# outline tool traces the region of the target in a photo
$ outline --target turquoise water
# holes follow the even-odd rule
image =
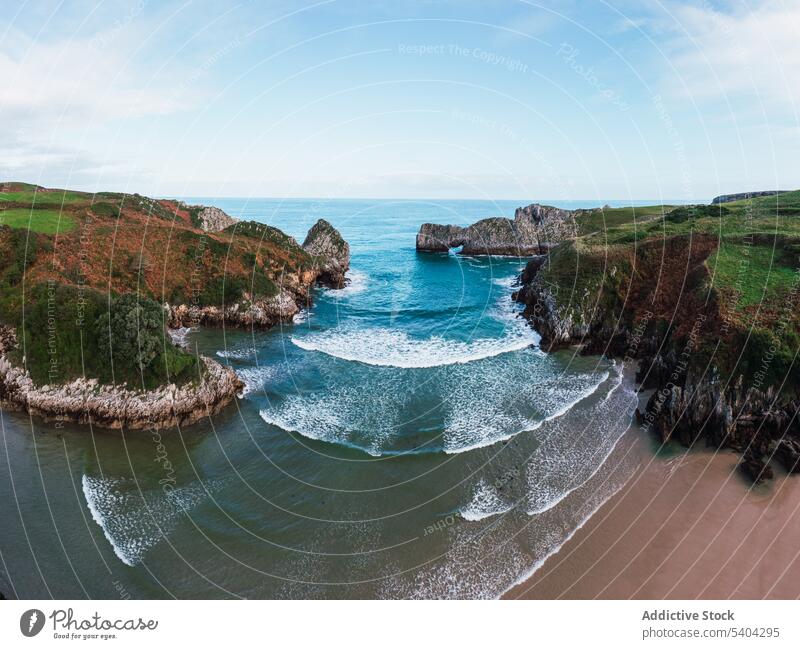
[[[313,307],[288,324],[266,332],[231,330],[189,331],[190,346],[233,366],[247,383],[244,396],[209,422],[159,435],[114,433],[44,425],[19,414],[3,413],[0,470],[0,592],[21,597],[495,597],[536,568],[621,485],[609,480],[611,462],[627,461],[617,444],[629,424],[637,400],[618,364],[565,352],[546,356],[537,348],[538,336],[523,322],[510,296],[525,259],[467,258],[452,254],[416,254],[415,233],[422,222],[470,223],[486,216],[512,215],[519,202],[331,200],[191,199],[221,207],[232,215],[271,223],[302,241],[307,229],[321,216],[335,225],[352,246],[351,285],[340,291],[317,289]]]

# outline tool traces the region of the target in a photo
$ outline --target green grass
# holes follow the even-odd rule
[[[6,225],[12,228],[23,229],[29,229],[34,232],[46,234],[66,233],[77,227],[73,217],[57,210],[45,209],[37,209],[33,210],[22,208],[0,211],[0,225]]]
[[[723,240],[719,248],[707,261],[707,265],[713,276],[713,286],[720,290],[734,292],[737,296],[737,309],[764,302],[769,303],[774,301],[784,292],[788,290],[797,279],[796,269],[784,264],[783,246],[777,245],[773,251],[772,246],[760,245],[751,245]]]
[[[675,207],[655,205],[653,206],[614,208],[608,208],[601,211],[593,211],[578,215],[576,219],[579,235],[585,235],[593,233],[601,233],[611,228],[623,225],[629,225],[633,227],[634,223],[640,224],[655,219],[660,219],[664,213],[671,211]]]
[[[654,206],[608,210],[603,213],[594,213],[589,216],[578,216],[579,233],[586,244],[597,245],[631,244],[650,238],[660,238],[697,233],[716,235],[722,239],[741,238],[755,236],[760,238],[781,236],[800,237],[800,190],[782,195],[729,203],[719,206],[689,206],[674,208],[666,206]],[[602,222],[605,215],[605,228]]]
[[[731,208],[738,208],[745,209],[749,207],[755,210],[774,213],[778,211],[784,212],[793,211],[796,213],[800,213],[800,191],[792,191],[780,195],[741,200],[724,204],[724,206]]]
[[[91,202],[93,194],[63,190],[36,191],[31,189],[31,190],[8,192],[0,192],[0,204],[5,203],[23,203],[35,207],[70,205]]]

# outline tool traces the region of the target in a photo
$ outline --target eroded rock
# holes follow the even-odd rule
[[[319,271],[317,281],[332,288],[343,288],[346,284],[346,273],[350,266],[350,252],[349,245],[332,225],[324,219],[320,219],[309,231],[302,246],[304,250],[312,256]]]

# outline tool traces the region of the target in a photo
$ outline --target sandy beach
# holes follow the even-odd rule
[[[626,432],[630,452],[640,456],[641,467],[624,488],[603,505],[581,529],[527,581],[510,590],[504,597],[527,599],[598,599],[723,599],[798,598],[800,592],[800,476],[789,476],[776,468],[776,478],[768,484],[751,487],[737,468],[738,455],[728,450],[716,452],[703,448],[686,452],[656,453],[654,440],[636,427]]]

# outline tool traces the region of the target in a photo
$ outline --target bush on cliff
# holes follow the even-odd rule
[[[109,309],[98,317],[95,324],[99,349],[103,357],[110,360],[117,378],[134,379],[137,375],[146,387],[175,379],[175,375],[186,375],[194,365],[194,357],[180,350],[165,339],[164,313],[162,307],[152,299],[133,293],[126,293],[114,299]]]
[[[124,294],[112,300],[110,306],[108,295],[90,288],[43,282],[34,286],[26,295],[24,317],[21,310],[13,322],[18,332],[19,346],[13,356],[14,362],[24,363],[36,384],[62,384],[83,376],[97,379],[103,383],[127,383],[133,387],[152,388],[168,382],[184,383],[197,377],[196,358],[173,345],[166,336],[162,308],[153,300],[131,293]]]
[[[131,293],[127,293],[115,299],[109,310],[97,318],[96,327],[100,349],[111,357],[113,363],[136,368],[143,371],[149,367],[158,354],[163,341],[164,326],[162,309],[156,302],[148,298]]]

